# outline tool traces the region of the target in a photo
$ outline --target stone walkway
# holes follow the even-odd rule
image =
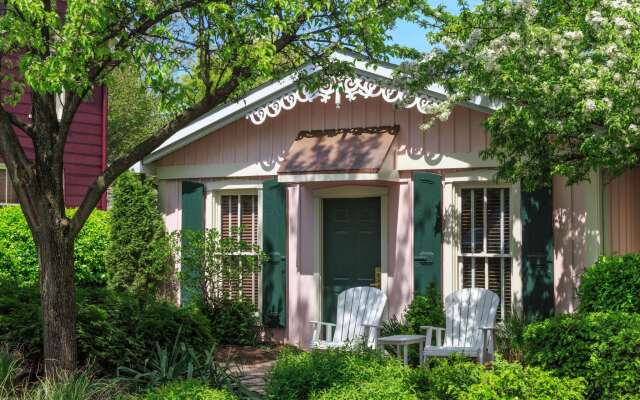
[[[240,381],[247,386],[248,389],[259,394],[265,394],[265,381],[266,375],[275,363],[275,360],[280,349],[279,347],[269,347],[263,346],[259,347],[237,346],[220,346],[215,357],[220,360],[233,362],[238,366],[241,372]]]

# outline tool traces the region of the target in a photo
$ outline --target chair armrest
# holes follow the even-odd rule
[[[325,322],[319,321],[309,321],[309,324],[314,325],[311,342],[311,347],[317,344],[322,338],[321,327],[324,326],[325,328],[325,340],[331,340],[332,336],[332,331],[336,324],[332,323]]]
[[[420,330],[421,329],[425,330],[430,329],[438,331],[444,331],[447,329],[443,327],[425,326],[420,326]]]

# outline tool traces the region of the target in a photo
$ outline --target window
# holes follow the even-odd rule
[[[5,205],[13,204],[17,204],[18,202],[17,196],[10,181],[8,172],[5,166],[0,162],[0,206]]]
[[[498,317],[502,319],[511,311],[511,294],[512,256],[510,246],[511,231],[510,226],[510,201],[508,188],[463,188],[461,192],[461,230],[460,253],[462,268],[462,288],[486,288],[496,293],[500,298]]]
[[[257,194],[223,194],[219,195],[219,230],[223,238],[235,235],[242,240],[254,244],[259,244],[258,213],[258,198]],[[252,302],[256,307],[259,307],[259,292],[260,274],[256,272],[241,278],[240,292],[236,293],[231,292],[231,285],[223,283],[223,288],[231,298],[242,298],[243,300]]]

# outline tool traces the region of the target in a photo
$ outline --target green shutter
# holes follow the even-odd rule
[[[286,251],[286,199],[284,187],[274,179],[263,182],[263,206],[262,222],[263,238],[263,250],[269,258],[262,268],[263,284],[262,288],[263,298],[262,316],[264,325],[270,327],[284,327],[286,319],[286,261],[285,257]]]
[[[442,191],[441,186],[441,176],[433,173],[415,172],[413,176],[414,198],[413,222],[414,226],[413,246],[414,262],[414,295],[425,295],[429,286],[432,282],[437,289],[441,291],[441,247],[442,243],[441,200]]]
[[[190,231],[202,232],[204,229],[204,185],[196,182],[182,181],[182,231]],[[183,264],[181,267],[181,305],[188,305],[196,294],[198,289],[197,282],[198,272],[195,268]],[[189,245],[184,238],[181,246],[185,247]]]
[[[523,310],[528,320],[535,320],[547,317],[554,313],[553,260],[553,239],[552,192],[550,188],[544,188],[531,192],[522,192],[521,202],[522,236],[522,258]]]

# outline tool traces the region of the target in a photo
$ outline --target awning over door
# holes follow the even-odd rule
[[[339,174],[379,174],[384,168],[392,145],[399,130],[399,126],[383,126],[375,127],[311,131],[301,131],[289,149],[278,171],[278,175]]]

